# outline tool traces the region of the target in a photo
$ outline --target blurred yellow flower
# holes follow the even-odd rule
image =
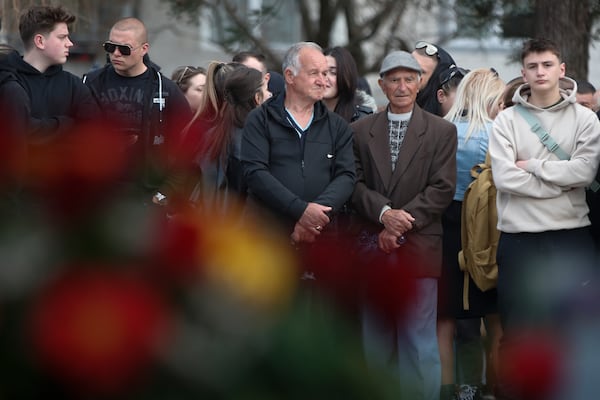
[[[286,306],[294,293],[299,278],[296,255],[292,247],[284,240],[279,231],[272,233],[266,227],[260,226],[253,221],[246,219],[241,223],[236,213],[227,216],[209,217],[205,216],[200,220],[204,228],[204,234],[200,236],[200,244],[203,275],[205,283],[234,295],[244,304],[256,306],[261,311],[275,311],[281,307]]]

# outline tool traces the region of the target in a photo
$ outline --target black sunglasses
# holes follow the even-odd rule
[[[458,67],[456,65],[452,64],[449,68],[443,71],[440,75],[440,83],[439,87],[441,87],[448,83],[451,79],[457,76],[460,78],[464,77],[469,71],[469,70]]]
[[[415,48],[416,49],[424,49],[425,53],[430,56],[438,55],[438,48],[434,45],[430,43],[424,41],[420,41],[416,43]]]
[[[103,47],[106,52],[111,53],[111,54],[115,52],[118,47],[119,52],[124,56],[129,56],[134,49],[128,45],[118,44],[108,41],[107,41],[103,43]]]

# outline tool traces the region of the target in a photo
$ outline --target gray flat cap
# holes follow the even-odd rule
[[[404,68],[416,71],[422,74],[422,70],[419,64],[413,56],[409,53],[405,51],[395,51],[388,54],[384,59],[381,66],[380,72],[380,76],[382,76],[387,72],[394,69],[399,68]]]

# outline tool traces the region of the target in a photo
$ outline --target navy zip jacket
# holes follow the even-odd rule
[[[334,212],[339,211],[352,194],[355,180],[355,162],[352,147],[352,132],[348,124],[338,115],[330,111],[319,101],[314,106],[314,115],[312,123],[301,139],[289,118],[284,106],[285,91],[252,111],[247,118],[244,129],[242,141],[242,164],[248,189],[248,202],[256,202],[270,211],[287,226],[292,227],[301,217],[309,202],[332,207]]]

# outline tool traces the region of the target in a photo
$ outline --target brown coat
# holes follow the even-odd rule
[[[456,159],[457,137],[455,125],[423,110],[415,105],[394,171],[392,171],[389,141],[387,111],[366,117],[352,124],[354,135],[354,147],[357,181],[352,197],[353,206],[362,216],[382,230],[383,226],[379,221],[380,212],[386,204],[395,209],[404,209],[415,218],[414,228],[407,235],[407,242],[398,251],[400,256],[418,277],[439,277],[441,270],[442,244],[442,231],[441,216],[453,199],[456,182]]]

